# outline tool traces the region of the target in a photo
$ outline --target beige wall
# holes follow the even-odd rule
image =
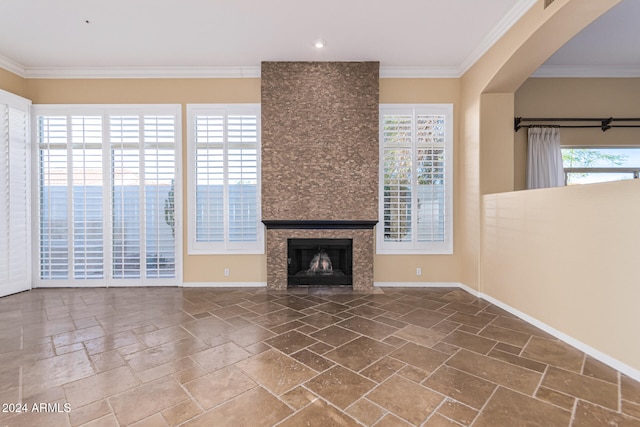
[[[640,216],[640,181],[628,181],[506,193],[484,196],[482,292],[489,295],[602,352],[640,371],[640,340],[633,338],[640,336],[640,328],[637,315],[640,290],[637,265],[640,258],[640,228],[637,223]]]
[[[26,93],[26,81],[25,79],[2,68],[0,68],[0,89],[10,92],[23,97],[27,98]]]
[[[515,95],[515,116],[520,117],[640,117],[640,78],[529,78],[518,90]],[[580,129],[562,128],[561,133],[562,144],[568,146],[640,146],[640,129],[613,128],[604,132],[598,129]],[[525,188],[526,160],[526,146],[527,134],[526,129],[521,129],[515,134],[514,153],[514,189],[520,190]]]
[[[486,93],[481,95],[481,114],[480,121],[482,148],[480,152],[480,193],[484,194],[511,191],[513,190],[514,173],[513,164],[514,149],[511,141],[513,137],[513,124],[514,98],[513,93]],[[496,126],[496,121],[500,121],[500,126]]]
[[[32,100],[34,104],[83,103],[107,104],[111,103],[124,104],[147,103],[260,103],[260,78],[238,78],[236,79],[26,79],[26,97]]]

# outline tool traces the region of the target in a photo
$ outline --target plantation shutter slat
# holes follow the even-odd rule
[[[29,163],[29,111],[30,101],[0,90],[0,189],[0,258],[0,297],[32,288],[31,287],[31,256],[30,191],[31,183]]]
[[[28,137],[28,112],[9,107],[9,213],[10,259],[9,281],[14,284],[28,284],[30,276],[29,270],[30,226],[29,216],[30,206],[29,192],[30,182],[29,176]]]
[[[196,242],[224,242],[225,235],[224,230],[224,184],[225,180],[224,165],[225,161],[224,156],[224,114],[207,116],[196,116],[195,120],[196,126],[195,135],[196,154],[196,186],[195,190],[196,206]]]
[[[445,201],[445,167],[444,163],[445,151],[445,117],[441,115],[417,115],[417,136],[416,141],[417,149],[416,158],[418,226],[417,231],[417,238],[419,242],[440,242],[445,240],[445,216],[446,212]]]
[[[70,278],[68,269],[70,244],[69,235],[69,180],[68,169],[69,157],[67,151],[67,118],[63,116],[52,116],[48,117],[39,117],[38,122],[40,177],[40,279],[66,279]]]
[[[174,185],[175,175],[175,135],[176,131],[174,118],[170,116],[144,116],[144,177],[146,236],[146,278],[152,278],[175,277],[175,224],[173,216],[175,205],[170,194],[175,191]]]
[[[73,218],[72,222],[73,242],[73,275],[75,279],[100,279],[104,278],[103,177],[102,134],[102,116],[71,116],[71,144],[72,204]]]
[[[399,114],[397,115],[384,115],[382,124],[383,138],[383,162],[384,210],[384,240],[397,242],[412,241],[412,177],[413,169],[412,154],[413,120],[411,115]]]
[[[112,161],[112,233],[113,247],[112,251],[113,275],[114,279],[137,279],[141,277],[140,267],[141,245],[141,219],[140,196],[141,173],[140,166],[140,125],[138,116],[110,116],[110,137]]]
[[[240,116],[230,115],[228,119],[228,153],[227,157],[228,167],[229,208],[228,216],[229,220],[229,242],[235,242],[256,241],[257,237],[257,134],[257,116]]]
[[[9,109],[8,105],[0,104],[0,181],[2,184],[2,191],[0,195],[0,283],[8,283],[10,279],[9,268],[10,270],[10,261],[9,257],[10,251],[10,241],[9,237],[10,229],[10,224],[9,220],[10,214],[10,180],[9,157]]]

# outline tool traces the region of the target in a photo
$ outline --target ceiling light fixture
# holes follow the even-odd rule
[[[325,42],[322,40],[320,39],[314,42],[314,46],[318,49],[321,49],[325,47]]]

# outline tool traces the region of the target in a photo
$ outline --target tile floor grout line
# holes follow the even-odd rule
[[[121,424],[117,417],[114,409],[109,399],[105,397],[104,399],[109,407],[110,413],[115,418],[117,423],[119,427]],[[105,417],[100,417],[97,419],[103,418]],[[84,423],[87,424],[89,423]]]
[[[473,419],[469,424],[468,427],[472,427],[481,415],[488,404],[501,386],[497,385],[487,399],[482,406],[478,411],[476,415]]]
[[[622,373],[618,372],[616,373],[617,378],[618,392],[618,412],[622,414],[623,409],[622,402],[623,398],[622,397],[622,379],[621,374]]]
[[[541,374],[540,378],[537,384],[535,389],[532,394],[532,397],[537,398],[537,394],[545,378],[550,365],[548,364],[544,364],[546,365],[544,370]]]
[[[448,396],[445,395],[437,391],[425,386],[422,386],[442,396],[443,398],[442,400],[437,406],[428,416],[421,424],[421,426],[426,424],[437,412],[443,405],[447,402]],[[438,415],[442,416],[444,417],[444,415],[438,413]],[[457,424],[460,424],[452,420],[449,421],[453,421]],[[445,418],[449,419],[450,418],[446,417]]]
[[[568,427],[574,426],[576,414],[577,410],[577,406],[580,399],[576,397],[574,400],[571,410],[571,413],[569,422]]]

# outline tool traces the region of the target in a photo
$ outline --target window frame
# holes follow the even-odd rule
[[[453,170],[454,164],[453,103],[435,104],[427,103],[423,104],[380,104],[379,151],[379,215],[380,221],[376,227],[376,253],[381,255],[392,254],[410,255],[415,254],[434,254],[448,255],[453,254],[453,195],[454,181]],[[412,128],[411,155],[412,163],[411,204],[412,214],[417,208],[417,183],[415,169],[415,160],[417,156],[416,129],[416,115],[445,115],[444,165],[445,169],[445,183],[444,198],[445,202],[444,227],[444,240],[420,242],[417,239],[417,233],[412,233],[411,241],[403,242],[397,242],[385,241],[384,176],[384,116],[391,114],[411,114],[412,120]],[[413,226],[417,225],[417,219],[412,215]]]
[[[250,254],[263,255],[265,251],[265,233],[261,215],[261,103],[239,103],[237,104],[187,104],[186,108],[187,146],[187,168],[188,172],[187,181],[187,211],[188,219],[187,242],[187,254],[192,255],[221,255]],[[229,239],[229,215],[228,210],[229,202],[228,159],[227,130],[227,119],[228,115],[255,115],[257,121],[256,166],[256,241],[232,242]],[[224,170],[223,195],[223,239],[219,242],[197,242],[197,212],[196,185],[197,163],[196,125],[195,121],[197,116],[220,115],[220,113],[224,118],[223,166]]]
[[[116,286],[179,286],[182,282],[183,259],[182,240],[182,154],[182,115],[181,104],[34,104],[31,113],[32,120],[31,131],[33,136],[32,165],[33,193],[39,196],[33,198],[32,206],[34,230],[33,249],[34,259],[32,275],[35,287],[66,287],[70,286],[91,287]],[[103,237],[103,277],[99,279],[82,279],[73,277],[74,271],[70,270],[69,279],[47,279],[41,277],[40,244],[40,171],[39,156],[40,146],[38,126],[40,116],[65,116],[69,124],[72,116],[100,116],[102,121],[102,141],[101,146],[102,158],[103,198],[102,211]],[[111,155],[112,143],[110,139],[110,117],[115,116],[137,116],[141,117],[144,124],[144,116],[174,116],[174,172],[174,224],[175,232],[174,239],[175,260],[173,277],[149,277],[141,274],[139,278],[114,278],[113,252],[114,248],[113,235],[113,183],[111,172],[114,165]],[[141,172],[141,188],[144,188],[144,172]],[[141,240],[140,245],[146,247],[147,241]],[[141,203],[145,194],[141,190]],[[145,147],[141,144],[141,150],[145,152]],[[69,238],[73,237],[69,230]]]

